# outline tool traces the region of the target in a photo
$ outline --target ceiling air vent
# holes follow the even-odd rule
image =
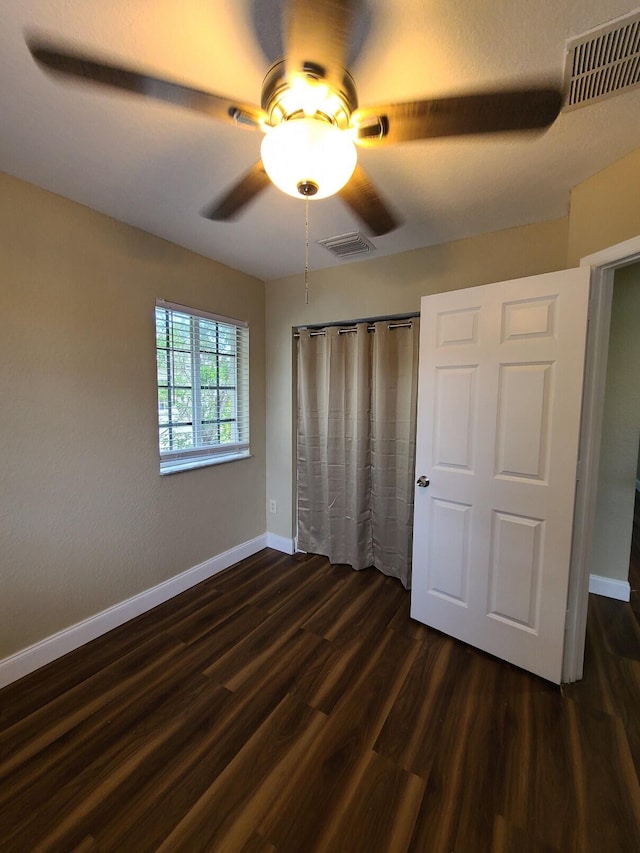
[[[353,232],[317,241],[321,245],[327,249],[340,259],[345,259],[350,258],[356,255],[374,252],[376,247],[362,234],[358,232]]]
[[[632,14],[582,36],[570,40],[567,44],[567,59],[565,71],[565,90],[567,94],[567,109],[576,108],[620,93],[640,84],[640,11]]]

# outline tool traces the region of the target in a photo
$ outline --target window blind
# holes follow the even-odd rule
[[[158,431],[161,474],[218,461],[224,461],[249,456],[249,328],[246,322],[156,299],[155,314],[158,403]]]

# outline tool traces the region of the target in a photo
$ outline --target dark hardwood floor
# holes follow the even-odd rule
[[[357,573],[313,556],[288,557],[266,550],[0,692],[0,851],[179,851],[387,853],[517,853],[583,851],[609,853],[640,850],[640,696],[639,559],[634,551],[631,605],[591,596],[584,681],[562,690],[411,621],[408,595],[398,583],[372,570]]]

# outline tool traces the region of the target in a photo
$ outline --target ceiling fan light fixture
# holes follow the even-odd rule
[[[309,81],[303,77],[295,77],[291,83],[290,88],[283,93],[280,99],[281,107],[285,115],[292,115],[300,110],[308,117],[314,117],[318,112],[330,115],[328,104],[330,92],[328,85],[323,81]]]
[[[350,133],[340,129],[331,123],[315,118],[306,117],[289,120],[270,128],[263,139],[261,149],[262,162],[269,177],[276,186],[287,194],[297,198],[305,197],[314,200],[328,197],[336,193],[347,183],[354,171],[357,159],[357,152]],[[309,186],[317,187],[317,191],[311,195],[308,191]]]

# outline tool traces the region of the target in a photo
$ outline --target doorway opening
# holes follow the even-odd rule
[[[607,369],[616,271],[640,263],[640,236],[581,259],[581,265],[591,269],[590,309],[585,366],[585,377],[580,445],[580,457],[577,479],[575,516],[563,670],[563,683],[581,679],[583,672],[589,588],[598,502],[598,494],[607,384]]]
[[[634,512],[640,429],[640,338],[637,331],[640,320],[640,262],[617,269],[614,278],[599,466],[593,536],[590,558],[590,591],[625,601],[630,600],[629,568]]]

